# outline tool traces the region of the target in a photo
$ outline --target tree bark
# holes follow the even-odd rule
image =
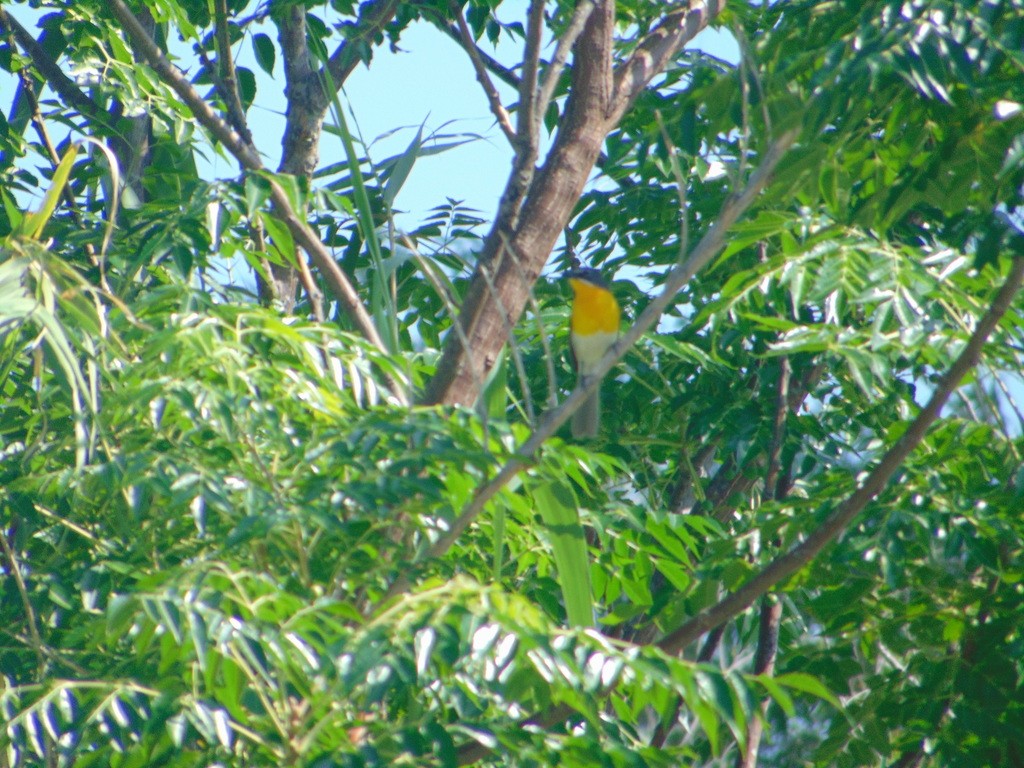
[[[354,69],[358,61],[350,44],[353,39],[374,34],[390,22],[398,8],[398,0],[379,0],[362,5],[358,25],[363,30],[339,45],[323,68],[316,67],[308,47],[304,5],[285,7],[276,17],[285,70],[286,125],[282,140],[282,156],[278,172],[311,178],[319,163],[319,147],[324,122],[333,96]],[[270,265],[278,294],[284,302],[286,311],[292,311],[300,273],[290,266]]]

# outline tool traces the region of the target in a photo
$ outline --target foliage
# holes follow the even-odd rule
[[[70,71],[102,73],[77,107],[12,31],[0,49],[0,67],[23,85],[0,129],[0,574],[1,765],[706,765],[731,765],[750,748],[752,722],[765,720],[761,764],[1003,766],[1024,762],[1024,526],[1022,300],[1015,298],[966,385],[892,480],[836,542],[765,599],[783,604],[774,674],[755,674],[759,618],[747,611],[680,655],[657,642],[815,532],[904,431],[965,346],[1021,245],[1024,4],[1014,1],[731,4],[718,19],[740,42],[740,63],[686,51],[612,130],[551,269],[562,270],[576,257],[605,269],[628,318],[635,319],[783,130],[798,128],[799,140],[711,266],[696,276],[606,383],[603,439],[579,445],[562,432],[529,457],[520,450],[553,398],[570,391],[564,286],[541,279],[477,410],[401,405],[395,382],[418,390],[428,381],[470,282],[466,264],[481,247],[483,220],[439,189],[437,205],[407,237],[395,232],[390,207],[418,160],[476,137],[419,132],[404,154],[379,159],[350,132],[339,103],[326,127],[343,138],[347,158],[307,179],[265,172],[226,179],[203,178],[202,156],[225,151],[134,49],[103,3],[48,1],[43,51]],[[373,48],[424,22],[447,30],[455,18],[447,2],[400,3],[382,27],[371,13],[388,3],[198,3],[146,2],[159,45],[196,54],[193,83],[206,90],[223,76],[215,35],[222,10],[231,42],[271,74],[290,62],[272,27],[303,5],[313,60],[329,60],[333,44],[373,68]],[[387,352],[359,336],[338,301],[316,319],[317,294],[336,299],[319,271],[289,313],[233,282],[227,259],[260,273],[296,262],[285,214],[267,203],[273,181],[334,252],[387,342]],[[528,35],[501,2],[471,2],[459,10],[481,46]],[[662,15],[664,3],[619,2],[620,59]],[[241,65],[237,73],[242,111],[269,98]],[[573,4],[552,4],[550,34],[564,34]],[[151,148],[142,160],[129,150],[141,118]],[[57,146],[27,138],[28,125],[49,129]],[[227,114],[230,91],[217,87],[209,102]]]

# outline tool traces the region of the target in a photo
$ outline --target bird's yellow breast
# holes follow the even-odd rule
[[[598,333],[617,333],[620,325],[620,308],[614,296],[610,291],[583,280],[570,278],[570,284],[574,293],[574,302],[571,320],[571,330],[574,334],[587,335]]]

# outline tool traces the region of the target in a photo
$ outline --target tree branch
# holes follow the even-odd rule
[[[609,127],[605,120],[610,83],[610,68],[614,22],[614,1],[602,0],[590,16],[578,43],[587,52],[573,69],[573,85],[563,120],[545,165],[537,175],[524,153],[518,153],[500,202],[498,213],[488,234],[458,320],[471,346],[467,349],[456,334],[449,333],[438,367],[423,398],[426,403],[473,404],[480,392],[473,382],[485,379],[507,339],[506,328],[518,321],[533,285],[572,212],[597,157]],[[508,312],[503,314],[487,281],[483,280],[482,269],[490,269],[503,308]],[[507,256],[519,260],[514,267]]]
[[[771,676],[774,671],[778,647],[778,642],[782,611],[782,602],[770,595],[765,595],[762,599],[762,604],[760,613],[758,641],[753,674]],[[747,721],[745,749],[737,757],[736,764],[737,768],[756,768],[760,742],[763,729],[763,718],[768,706],[768,699],[762,702],[760,716],[751,716]]]
[[[365,2],[361,4],[357,25],[358,31],[355,35],[346,38],[334,51],[327,62],[326,71],[336,89],[342,85],[361,60],[352,50],[355,43],[374,36],[386,27],[394,17],[400,4],[399,0],[379,0],[375,2]]]
[[[307,42],[306,8],[302,5],[292,3],[273,15],[278,28],[285,74],[286,124],[282,140],[282,156],[278,171],[311,178],[319,163],[319,150],[325,116],[332,100],[360,59],[353,53],[354,43],[379,32],[393,17],[399,5],[398,0],[377,0],[361,4],[358,18],[355,23],[356,31],[339,44],[323,67],[316,69]],[[284,298],[289,309],[295,293],[298,273],[290,267],[271,265],[277,292]],[[308,279],[303,280],[308,292]]]
[[[615,70],[615,101],[612,113],[621,117],[654,76],[663,71],[689,40],[706,27],[709,20],[719,14],[726,4],[725,0],[688,0],[685,6],[669,13],[640,41],[630,58]]]
[[[109,127],[109,118],[102,108],[80,89],[76,83],[67,76],[59,66],[33,37],[19,22],[0,6],[0,24],[10,31],[17,42],[32,60],[34,66],[66,104],[74,108],[87,117]]]
[[[976,366],[985,343],[1019,290],[1024,279],[1024,257],[1013,258],[1009,275],[958,358],[943,377],[929,401],[900,438],[886,453],[855,492],[837,507],[831,516],[802,542],[774,560],[758,574],[714,606],[701,612],[662,639],[657,645],[669,653],[677,653],[708,630],[739,614],[773,586],[792,575],[806,565],[828,544],[836,538],[884,487],[891,476],[920,442],[950,396],[967,374]]]
[[[542,121],[553,96],[559,80],[564,69],[569,54],[583,30],[587,20],[594,9],[594,0],[581,0],[576,7],[572,18],[566,30],[557,42],[555,53],[550,64],[545,72],[537,102],[535,118],[535,129],[538,135]]]
[[[516,147],[516,131],[512,126],[509,114],[505,108],[480,56],[462,12],[456,2],[450,2],[449,7],[451,12],[457,20],[457,27],[462,45],[471,59],[477,79],[485,92],[491,111],[494,115],[499,126],[512,146]]]
[[[539,122],[534,119],[539,102],[538,82],[545,4],[544,0],[530,0],[527,17],[526,38],[523,61],[523,74],[519,91],[519,103],[517,117],[517,141],[515,145],[518,151],[525,151],[532,146],[534,154],[539,141]]]
[[[224,99],[229,117],[235,129],[249,146],[253,145],[252,135],[248,128],[245,114],[240,97],[235,66],[231,51],[228,18],[227,0],[215,0],[214,16],[215,26],[215,43],[217,51],[217,70],[212,73],[217,75],[216,84]]]
[[[282,172],[311,177],[319,160],[319,139],[328,102],[324,87],[314,75],[306,38],[305,9],[300,5],[291,5],[279,17],[275,15],[282,52],[283,66],[285,75],[286,125],[282,141],[282,159],[278,169]]]
[[[319,145],[328,102],[325,87],[315,76],[307,41],[307,32],[304,6],[292,4],[273,15],[281,48],[285,79],[286,123],[282,138],[282,155],[277,171],[311,179],[319,160]],[[300,273],[290,265],[270,263],[270,272],[274,284],[273,291],[282,301],[285,311],[289,312],[293,310]]]
[[[489,72],[514,89],[518,91],[521,80],[513,71],[489,55],[474,43],[477,54]],[[462,38],[457,24],[453,23],[435,22],[436,26],[456,42],[462,45]]]

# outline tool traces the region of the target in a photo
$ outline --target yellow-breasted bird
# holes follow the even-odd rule
[[[620,308],[614,296],[598,270],[590,268],[579,268],[566,274],[574,294],[570,325],[570,338],[572,355],[578,378],[577,386],[586,384],[596,365],[619,336]],[[574,437],[593,437],[597,435],[600,423],[600,385],[598,385],[573,415],[571,430]]]

